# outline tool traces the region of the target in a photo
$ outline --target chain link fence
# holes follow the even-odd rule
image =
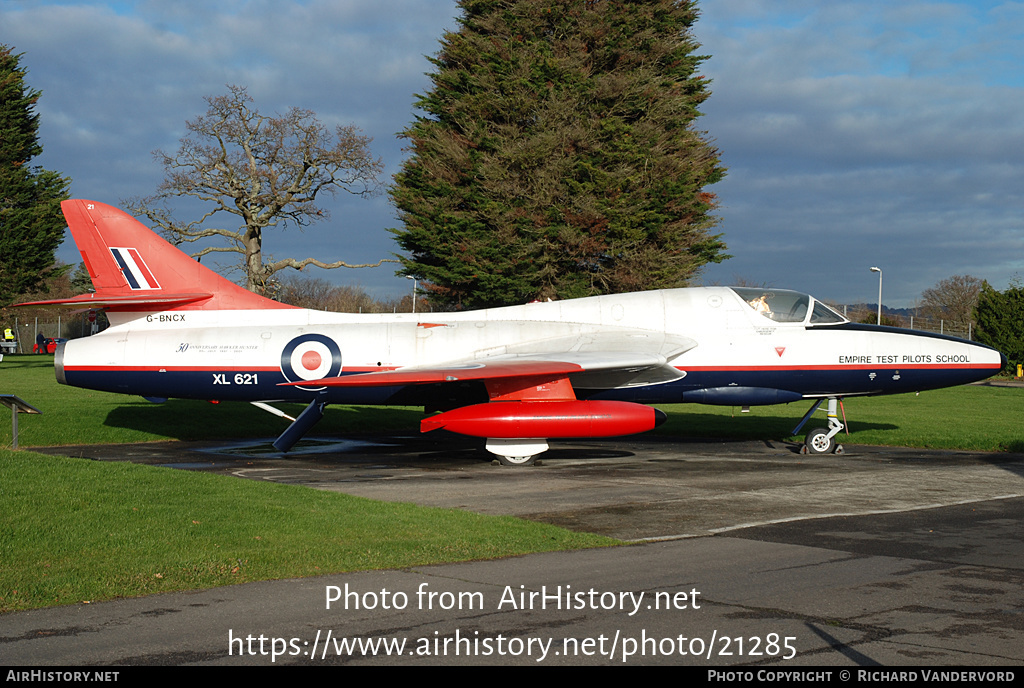
[[[960,322],[893,313],[882,312],[881,325],[934,333],[957,337],[973,341],[974,332],[972,323],[965,324]],[[836,309],[851,321],[872,324],[877,323],[877,310],[867,310],[862,307],[850,308],[840,306]]]
[[[73,339],[87,336],[106,328],[108,324],[105,315],[100,312],[80,312],[67,314],[46,311],[41,315],[34,315],[29,311],[14,311],[13,309],[0,312],[0,353],[19,354],[39,353],[38,346],[39,339]]]

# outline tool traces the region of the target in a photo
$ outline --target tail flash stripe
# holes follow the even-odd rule
[[[160,289],[160,286],[156,279],[142,258],[137,249],[129,249],[129,253],[136,265],[145,281],[154,289]]]
[[[156,290],[161,288],[136,249],[110,247],[111,253],[132,290]]]
[[[123,275],[128,282],[130,287],[134,290],[140,289],[139,284],[131,272],[123,255],[121,254],[120,249],[110,248],[111,253],[118,265]]]

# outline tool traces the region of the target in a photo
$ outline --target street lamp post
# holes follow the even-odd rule
[[[407,278],[413,280],[412,301],[412,313],[415,314],[416,312],[416,300],[417,284],[417,280],[415,277],[406,275]]]
[[[876,324],[881,326],[882,300],[882,270],[878,267],[871,267],[870,271],[879,273],[878,301],[877,320]]]

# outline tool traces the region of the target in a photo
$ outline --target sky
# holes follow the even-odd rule
[[[1024,3],[995,0],[854,0],[825,3],[814,0],[703,0],[694,34],[707,58],[700,71],[713,83],[697,125],[719,150],[728,176],[710,188],[720,199],[718,228],[733,258],[707,268],[695,284],[759,284],[802,290],[836,303],[877,302],[878,276],[868,268],[882,267],[883,301],[889,307],[915,307],[923,290],[952,275],[972,274],[1001,289],[1024,276],[1024,55]],[[283,113],[294,106],[315,111],[326,125],[353,124],[373,138],[372,151],[384,161],[388,181],[406,155],[398,135],[415,118],[414,95],[430,89],[428,56],[436,54],[443,31],[457,28],[455,0],[146,0],[98,3],[66,0],[0,0],[0,42],[21,52],[29,86],[44,93],[38,104],[44,153],[33,162],[72,177],[71,196],[113,204],[153,193],[164,177],[153,150],[176,151],[188,121],[206,112],[204,97],[226,94],[228,84],[245,86],[262,113]],[[282,257],[374,262],[400,250],[387,230],[400,224],[386,193],[369,199],[342,194],[326,203],[330,219],[301,231],[294,228],[265,241],[264,251]],[[412,286],[387,265],[375,269],[308,271],[337,284],[356,284],[379,296],[401,296]],[[58,254],[67,263],[80,261],[69,236]]]

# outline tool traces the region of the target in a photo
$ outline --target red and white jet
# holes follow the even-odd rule
[[[846,396],[902,393],[964,384],[991,376],[1005,364],[1002,355],[989,347],[953,337],[852,323],[810,295],[788,290],[712,287],[649,291],[445,314],[347,314],[313,311],[285,305],[248,292],[191,259],[124,212],[96,201],[70,200],[61,205],[96,292],[67,300],[23,304],[105,309],[112,327],[98,334],[62,344],[56,354],[56,377],[62,384],[147,397],[247,401],[276,412],[267,402],[302,402],[309,405],[273,444],[286,452],[321,418],[326,404],[421,405],[430,413],[421,423],[422,432],[441,429],[486,439],[486,448],[507,464],[526,464],[548,448],[547,439],[618,436],[652,430],[665,416],[644,404],[685,402],[745,406],[816,400],[805,421],[823,400],[828,400],[828,426],[809,431],[806,450],[818,454],[837,450],[837,400]]]

